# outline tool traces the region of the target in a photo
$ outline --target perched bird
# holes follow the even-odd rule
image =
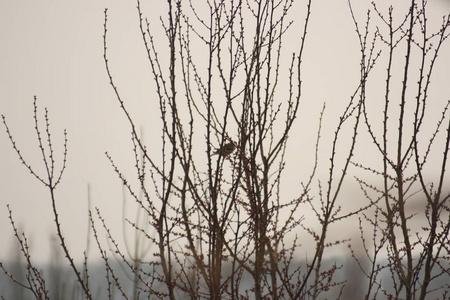
[[[233,153],[236,148],[235,144],[232,142],[228,142],[230,143],[224,144],[222,148],[216,150],[212,155],[219,155],[226,157],[232,153]]]

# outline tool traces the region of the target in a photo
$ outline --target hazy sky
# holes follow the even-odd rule
[[[152,90],[152,78],[139,32],[136,8],[133,1],[80,0],[74,1],[43,0],[39,1],[24,0],[16,1],[0,0],[0,113],[6,116],[8,124],[26,160],[42,174],[42,163],[34,132],[32,99],[37,94],[41,118],[45,106],[49,109],[52,132],[58,160],[61,156],[63,129],[67,128],[69,153],[66,172],[56,194],[63,231],[73,255],[79,259],[86,246],[87,220],[87,184],[91,185],[92,205],[99,207],[119,240],[122,235],[122,186],[104,154],[107,150],[130,176],[134,176],[132,165],[133,158],[129,126],[118,105],[108,81],[103,60],[103,12],[105,7],[109,7],[109,45],[111,66],[114,77],[138,125],[143,127],[149,138],[161,136],[160,132],[151,129],[159,128],[159,115],[156,104],[149,101]],[[313,1],[311,21],[304,60],[304,93],[302,110],[296,124],[300,136],[292,138],[288,155],[292,162],[289,167],[294,176],[287,176],[287,183],[294,187],[307,178],[308,172],[298,172],[310,168],[311,151],[319,113],[323,103],[327,101],[325,131],[333,132],[338,116],[336,112],[345,105],[356,86],[359,74],[359,47],[346,0]],[[30,242],[33,257],[40,261],[48,259],[50,238],[55,231],[48,192],[21,164],[12,148],[2,125],[0,131],[0,242],[0,261],[7,259],[12,253],[13,236],[6,207],[9,203],[17,226],[24,230]],[[448,42],[439,59],[435,83],[437,111],[450,97],[450,48]],[[165,1],[153,1],[145,5],[144,13],[155,27],[159,28],[158,16],[166,16]],[[449,1],[430,1],[428,13],[430,20],[440,23],[440,16],[450,12]],[[369,1],[355,0],[354,8],[362,25]],[[304,17],[303,5],[295,14],[302,21]],[[297,41],[287,41],[287,47],[297,48]],[[328,166],[324,163],[320,172],[326,173]],[[385,9],[387,1],[377,1]],[[398,8],[399,15],[403,14],[402,8]]]

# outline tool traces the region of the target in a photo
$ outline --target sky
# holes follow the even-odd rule
[[[92,207],[98,207],[120,241],[122,234],[122,186],[105,155],[106,150],[132,176],[133,157],[129,126],[109,84],[103,60],[103,36],[104,9],[108,7],[108,26],[110,59],[113,76],[125,98],[127,105],[148,139],[157,138],[161,133],[153,128],[160,128],[157,106],[149,100],[152,93],[152,78],[139,31],[136,4],[132,1],[80,0],[76,1],[32,0],[13,1],[0,0],[0,114],[5,116],[9,127],[24,157],[40,174],[43,170],[33,124],[33,96],[37,96],[39,113],[42,121],[44,107],[48,107],[57,160],[61,159],[64,127],[68,133],[68,157],[67,168],[56,194],[62,229],[74,257],[80,259],[86,247],[87,234],[88,186]],[[300,181],[307,179],[308,172],[298,173],[310,169],[311,158],[319,114],[323,103],[327,103],[324,132],[333,132],[338,118],[334,112],[342,109],[355,89],[359,74],[359,47],[346,0],[332,1],[313,1],[311,20],[304,61],[304,93],[302,107],[296,126],[301,134],[293,138],[288,151],[288,159],[293,159],[286,181],[295,193]],[[47,261],[50,257],[50,242],[55,231],[48,192],[20,162],[2,126],[0,133],[0,229],[0,261],[7,260],[13,255],[15,243],[6,205],[10,205],[16,226],[27,235],[35,261]],[[450,97],[450,48],[448,42],[439,59],[435,83],[437,112]],[[144,13],[155,27],[159,29],[158,17],[166,15],[165,1],[152,1],[145,5]],[[439,24],[441,15],[450,13],[450,0],[430,1],[428,13],[431,21]],[[354,1],[354,10],[362,23],[370,1]],[[344,192],[351,196],[354,185],[349,185]],[[296,47],[299,43],[287,40],[287,47]],[[326,174],[328,165],[322,164],[321,175]],[[127,208],[127,216],[134,215],[132,206]],[[377,1],[384,9],[389,1]],[[303,20],[303,6],[297,15]],[[161,38],[161,32],[155,29],[155,36]],[[325,134],[324,143],[332,136]],[[96,249],[90,249],[94,258]],[[400,15],[404,8],[398,8]]]

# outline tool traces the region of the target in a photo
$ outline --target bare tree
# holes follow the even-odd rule
[[[144,224],[136,220],[127,220],[128,224],[150,243],[154,256],[147,261],[140,254],[129,258],[129,253],[117,242],[100,210],[88,211],[92,234],[105,265],[108,299],[114,299],[116,290],[122,298],[199,299],[316,299],[332,296],[340,299],[346,282],[337,280],[338,263],[325,264],[325,255],[331,247],[347,241],[330,237],[329,229],[345,219],[361,214],[361,236],[370,265],[369,270],[355,257],[367,279],[367,299],[376,297],[382,292],[389,298],[424,299],[434,287],[430,284],[438,277],[448,278],[448,195],[445,195],[444,178],[450,139],[450,121],[443,149],[438,184],[429,184],[425,170],[433,146],[439,137],[439,130],[449,118],[446,105],[427,144],[422,146],[422,133],[431,74],[440,48],[447,37],[448,15],[437,33],[428,35],[424,1],[419,6],[414,0],[404,19],[395,27],[391,8],[386,16],[374,6],[375,11],[388,30],[387,34],[380,28],[372,30],[369,12],[364,28],[360,28],[357,17],[352,13],[361,49],[359,81],[340,116],[330,145],[320,145],[321,129],[325,106],[319,116],[313,168],[298,195],[285,195],[282,185],[289,139],[295,136],[294,123],[302,108],[302,61],[311,14],[311,0],[298,9],[292,0],[266,1],[215,0],[202,3],[207,9],[199,9],[197,1],[167,0],[167,16],[160,21],[166,40],[154,39],[155,25],[145,18],[145,6],[138,0],[137,9],[140,31],[155,85],[155,92],[150,100],[158,103],[162,127],[161,139],[145,142],[138,133],[138,127],[125,99],[120,92],[120,84],[113,79],[114,65],[108,60],[108,15],[105,9],[104,36],[104,60],[108,77],[117,100],[130,125],[136,172],[133,179],[122,171],[110,153],[106,155],[125,188],[149,220]],[[65,242],[57,212],[54,191],[63,174],[67,151],[64,145],[63,167],[58,176],[55,172],[47,112],[45,116],[49,155],[44,148],[37,122],[36,105],[34,101],[37,137],[49,180],[42,179],[21,155],[3,118],[10,139],[23,164],[50,190],[57,234],[62,248],[86,298],[92,299],[88,279],[87,258],[82,272],[74,263]],[[383,57],[379,45],[388,47],[385,102],[380,136],[375,130],[369,107],[368,89],[373,71]],[[360,178],[356,178],[369,202],[351,211],[342,210],[341,190],[352,168],[362,168],[381,177],[384,183],[381,188]],[[382,169],[354,161],[358,136],[366,131],[381,156]],[[407,203],[416,190],[426,199],[425,214],[427,225],[425,231],[411,235],[412,214],[408,216]],[[133,275],[134,287],[132,297],[110,260],[112,256],[100,240],[101,230],[109,240],[108,247]],[[405,45],[406,56],[399,97],[392,97],[394,52],[403,51],[399,45]],[[413,71],[412,56],[418,48],[422,52],[413,110],[406,109],[411,104],[408,81]],[[314,253],[302,262],[295,256],[302,243],[298,233],[302,231],[310,235],[315,245]],[[319,147],[329,148],[328,173],[325,184],[316,174]],[[287,31],[298,32],[298,50],[287,54],[283,44]],[[398,125],[394,131],[389,124],[393,99],[399,99]],[[302,221],[305,210],[312,211],[320,226],[316,228]],[[366,221],[373,227],[373,249],[369,249],[364,235]],[[393,289],[385,287],[381,279],[383,269],[389,271]],[[302,11],[304,17],[301,25],[292,21],[294,8]],[[381,260],[380,253],[386,246],[387,264]],[[411,124],[405,116],[412,111]],[[406,138],[407,127],[412,135]],[[431,39],[439,41],[431,46]],[[422,39],[415,38],[421,32]]]
[[[450,197],[449,190],[445,180],[450,138],[450,120],[448,112],[449,101],[443,106],[440,115],[433,115],[427,109],[430,105],[431,80],[438,56],[444,42],[449,36],[450,15],[444,16],[440,28],[432,32],[426,14],[426,1],[411,1],[409,8],[400,22],[394,19],[392,6],[385,12],[380,11],[374,2],[373,9],[383,25],[374,29],[370,22],[371,10],[368,14],[365,28],[361,29],[353,13],[354,22],[360,39],[361,52],[365,58],[361,63],[366,68],[371,67],[370,60],[374,47],[386,52],[385,64],[386,68],[384,102],[380,116],[375,115],[375,106],[371,103],[377,100],[367,94],[363,95],[363,111],[366,128],[379,154],[378,167],[355,163],[359,167],[379,176],[384,184],[380,187],[358,178],[358,182],[370,201],[377,205],[373,216],[365,215],[364,220],[373,227],[373,243],[370,247],[364,237],[364,225],[360,225],[366,254],[371,262],[371,268],[362,268],[368,279],[366,298],[376,299],[381,292],[390,299],[429,299],[431,292],[434,296],[441,294],[445,299],[449,293],[448,284],[449,268],[448,253],[450,220],[448,201]],[[383,269],[390,273],[389,285],[384,284],[382,279]],[[439,282],[439,278],[446,278],[447,284],[432,285],[433,280]],[[430,131],[425,124],[436,121],[434,129]],[[373,34],[373,41],[371,45],[367,43],[367,37]],[[400,66],[403,74],[396,74],[394,70]],[[387,262],[383,262],[383,251],[387,256]],[[371,84],[368,77],[363,84]]]
[[[353,153],[360,114],[360,101],[353,95],[343,115],[333,145],[335,149],[343,125],[354,119],[354,129],[343,172],[339,175],[334,169],[336,150],[332,152],[329,183],[325,198],[320,199],[324,211],[316,213],[323,226],[321,232],[316,233],[310,228],[306,228],[317,241],[316,253],[312,261],[303,269],[292,264],[298,241],[288,244],[287,237],[289,233],[300,228],[302,218],[298,214],[299,205],[311,203],[309,192],[315,173],[314,169],[301,194],[287,201],[280,197],[280,184],[285,163],[284,155],[290,131],[300,108],[301,90],[301,62],[309,20],[311,3],[306,4],[306,15],[298,52],[293,54],[285,76],[289,93],[280,93],[278,89],[281,71],[282,42],[285,33],[293,23],[287,19],[293,4],[291,1],[243,3],[232,1],[217,1],[209,3],[209,13],[203,16],[191,2],[187,12],[180,1],[169,2],[169,16],[167,22],[163,23],[169,47],[168,61],[162,61],[149,24],[142,16],[140,1],[137,6],[140,19],[140,28],[155,81],[163,125],[163,164],[157,164],[137,134],[136,127],[113,79],[107,55],[105,22],[105,62],[112,87],[123,110],[130,122],[135,148],[139,185],[147,201],[142,201],[109,156],[114,168],[137,202],[152,216],[157,238],[150,238],[160,248],[155,263],[162,271],[153,273],[157,280],[165,284],[165,293],[159,296],[174,299],[181,290],[195,298],[249,297],[302,298],[312,294],[315,299],[334,284],[332,279],[336,266],[329,270],[323,270],[322,259],[327,244],[326,233],[329,225],[352,214],[339,216],[335,213],[337,197]],[[204,48],[208,55],[204,69],[199,67],[192,49],[193,45]],[[158,202],[151,195],[145,182],[147,172],[151,175]],[[250,276],[253,282],[249,290],[242,287],[243,276]],[[204,142],[193,143],[198,139],[196,132],[203,129]],[[225,262],[231,262],[231,273],[225,270]],[[222,92],[214,88],[217,83],[222,83]],[[137,151],[143,151],[144,157],[140,161]],[[231,154],[219,149],[230,147]],[[203,150],[205,155],[197,155],[197,149]],[[218,151],[213,151],[212,145],[217,145]],[[146,171],[146,164],[150,164],[150,172]]]
[[[18,148],[8,127],[4,116],[2,116],[4,126],[14,149],[18,155],[21,162],[30,172],[30,173],[48,189],[51,200],[52,209],[57,233],[61,247],[87,298],[92,299],[88,286],[81,276],[81,272],[77,268],[65,242],[63,234],[56,204],[56,197],[55,192],[56,188],[60,182],[66,166],[67,148],[67,140],[66,131],[64,131],[64,142],[62,164],[59,173],[56,169],[56,166],[53,142],[50,131],[50,125],[48,111],[49,110],[45,109],[44,117],[45,121],[45,139],[40,129],[37,101],[37,97],[34,97],[33,105],[34,111],[35,130],[38,143],[38,147],[41,153],[45,169],[45,175],[38,174],[32,166],[28,164]],[[21,250],[27,261],[27,269],[32,271],[31,276],[27,279],[32,281],[27,288],[31,290],[37,299],[49,299],[48,291],[45,287],[45,282],[40,271],[35,266],[32,262],[28,249],[27,241],[25,237],[20,237],[15,226],[10,211],[10,219],[17,239],[20,244]],[[25,286],[15,280],[12,275],[10,277],[16,282]]]

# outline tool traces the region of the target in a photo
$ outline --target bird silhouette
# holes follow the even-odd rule
[[[233,153],[236,148],[235,144],[233,142],[229,142],[229,143],[223,145],[223,147],[216,150],[212,155],[220,155],[226,157],[232,153]]]

